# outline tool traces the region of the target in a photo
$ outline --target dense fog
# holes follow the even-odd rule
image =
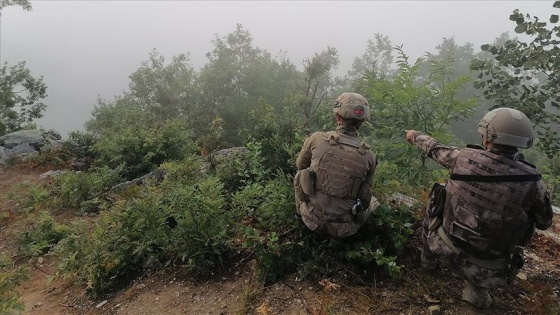
[[[377,33],[388,36],[393,45],[403,45],[404,51],[414,59],[429,51],[434,52],[443,39],[453,37],[459,46],[471,42],[476,52],[483,43],[490,43],[503,32],[511,32],[516,24],[507,19],[514,9],[539,16],[545,16],[551,12],[552,1],[268,1],[262,2],[248,1],[32,1],[33,9],[30,13],[15,5],[2,9],[1,24],[1,61],[11,64],[24,61],[34,77],[42,76],[48,88],[47,109],[43,118],[38,121],[40,127],[57,129],[64,135],[69,131],[83,129],[84,122],[89,119],[98,97],[111,100],[128,88],[129,76],[147,59],[154,48],[169,61],[175,55],[189,53],[192,66],[198,70],[208,61],[206,54],[212,50],[214,38],[232,33],[239,22],[252,35],[254,45],[277,57],[283,53],[300,69],[304,61],[329,46],[337,49],[340,61],[335,73],[343,77],[350,70],[354,58],[363,54],[369,41]]]

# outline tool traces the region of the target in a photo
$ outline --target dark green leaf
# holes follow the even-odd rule
[[[552,23],[557,23],[559,20],[559,16],[554,14],[552,16],[551,14],[550,21]]]
[[[485,45],[481,45],[481,50],[486,51],[488,51],[490,46],[489,44],[483,44]]]
[[[515,28],[515,32],[518,33],[524,33],[526,30],[526,25],[522,24],[520,25],[519,25]]]

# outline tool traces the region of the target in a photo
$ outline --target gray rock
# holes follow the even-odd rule
[[[61,137],[59,133],[53,130],[46,131],[32,130],[22,130],[20,131],[16,131],[0,137],[0,164],[6,164],[9,159],[14,158],[20,158],[36,154],[40,152],[60,147],[62,144]]]
[[[233,148],[224,149],[214,152],[211,157],[213,167],[214,166],[224,164],[228,164],[234,159],[242,158],[240,159],[246,159],[248,153],[248,149],[244,147],[231,147]]]
[[[40,179],[43,179],[47,177],[53,177],[69,172],[64,170],[59,170],[53,171],[55,170],[51,170],[44,173],[39,176]]]
[[[136,185],[140,186],[145,185],[148,180],[154,180],[160,183],[164,179],[167,172],[162,169],[158,169],[138,178],[129,181],[123,182],[113,186],[109,191],[109,193],[117,193],[131,186]]]

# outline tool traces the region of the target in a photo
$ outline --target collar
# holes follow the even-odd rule
[[[337,126],[336,131],[337,133],[342,134],[353,137],[360,137],[356,128],[351,128],[343,126]]]

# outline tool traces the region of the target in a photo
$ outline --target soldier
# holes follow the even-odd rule
[[[463,149],[447,146],[418,131],[406,130],[406,139],[438,163],[450,170],[450,178],[439,197],[440,202],[437,208],[437,193],[433,195],[424,221],[423,246],[421,261],[423,271],[434,271],[436,258],[459,274],[467,282],[461,298],[478,308],[488,308],[492,301],[488,291],[493,288],[502,287],[510,283],[523,265],[523,254],[522,247],[528,244],[536,228],[544,231],[552,224],[552,211],[548,194],[536,168],[525,161],[518,148],[529,148],[533,143],[533,132],[530,120],[520,111],[509,108],[498,108],[487,113],[480,122],[478,131],[482,137],[482,147],[470,145]]]
[[[335,101],[333,110],[336,115],[337,126],[336,131],[314,133],[306,139],[296,161],[298,171],[294,179],[294,185],[296,196],[297,215],[310,230],[322,234],[328,234],[331,238],[329,246],[340,249],[344,244],[341,239],[355,234],[365,223],[377,204],[376,199],[372,197],[371,187],[376,165],[376,158],[369,146],[358,138],[358,130],[362,123],[370,117],[370,110],[367,100],[361,95],[354,93],[343,93]]]

